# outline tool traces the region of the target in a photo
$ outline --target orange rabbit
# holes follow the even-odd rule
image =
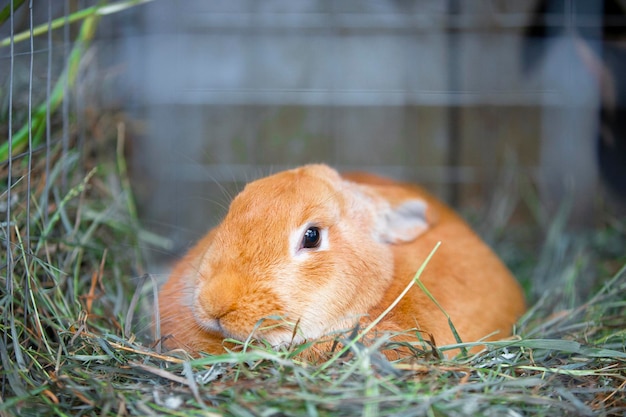
[[[276,346],[315,340],[335,331],[346,330],[375,318],[389,306],[407,285],[437,242],[443,242],[422,274],[421,281],[448,314],[463,341],[506,337],[525,308],[524,298],[518,284],[504,265],[459,216],[441,202],[419,188],[366,174],[341,175],[325,165],[307,165],[252,182],[234,199],[224,220],[197,243],[175,267],[159,294],[161,330],[166,348],[180,347],[191,352],[222,353],[225,338],[245,341],[251,334]],[[375,328],[377,332],[400,332],[418,328],[425,340],[431,338],[439,345],[455,343],[447,318],[419,287],[415,286]],[[418,341],[414,329],[399,339]]]

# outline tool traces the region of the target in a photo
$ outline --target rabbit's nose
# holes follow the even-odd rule
[[[237,302],[239,292],[236,285],[233,280],[225,279],[214,279],[203,287],[199,295],[198,300],[204,314],[212,319],[219,320],[223,319],[224,317],[237,309]]]

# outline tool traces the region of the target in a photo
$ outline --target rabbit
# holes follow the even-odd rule
[[[380,315],[398,296],[409,283],[437,242],[442,242],[419,279],[449,316],[462,341],[471,342],[510,336],[513,325],[525,310],[524,296],[518,283],[502,262],[454,211],[419,187],[364,173],[341,174],[327,165],[312,164],[278,173],[249,183],[233,200],[223,221],[198,242],[175,266],[159,293],[161,333],[166,348],[182,348],[194,356],[202,352],[217,354],[236,347],[232,341],[247,341],[251,334],[275,347],[314,341],[332,333],[365,325]],[[419,342],[425,340],[438,346],[457,343],[446,316],[418,286],[414,286],[375,327],[375,334],[398,333],[392,340]],[[332,348],[328,342],[314,347],[308,358],[319,358]],[[384,352],[390,358],[402,357],[411,353],[401,350]]]

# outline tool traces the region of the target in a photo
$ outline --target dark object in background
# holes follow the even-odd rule
[[[604,99],[600,111],[600,129],[598,133],[598,153],[599,169],[604,180],[626,200],[626,48],[614,45],[605,45],[603,51],[603,61],[606,67],[610,72],[614,96],[614,107],[604,106]]]
[[[539,64],[549,47],[549,38],[561,35],[564,30],[571,30],[576,40],[576,45],[582,61],[598,82],[600,97],[599,121],[596,142],[598,168],[604,182],[623,199],[626,199],[626,11],[618,0],[606,0],[599,2],[584,0],[540,0],[532,13],[530,22],[524,34],[524,42],[522,48],[522,60],[526,71],[531,71]],[[601,25],[601,30],[589,23],[593,21],[594,16]],[[555,17],[561,17],[560,24],[554,24]],[[540,39],[543,42],[532,42]]]

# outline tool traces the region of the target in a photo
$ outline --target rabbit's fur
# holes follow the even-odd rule
[[[334,331],[351,329],[359,321],[363,324],[375,318],[390,305],[407,285],[438,241],[443,242],[421,276],[421,281],[448,314],[462,340],[468,342],[509,336],[513,325],[526,308],[520,286],[500,260],[456,213],[420,188],[367,174],[340,175],[326,165],[307,165],[252,182],[234,199],[224,220],[197,243],[175,267],[160,292],[159,303],[162,334],[167,347],[179,347],[192,352],[222,353],[225,339],[246,340],[251,334],[276,346],[314,340]],[[377,333],[410,331],[397,340],[419,340],[417,334],[440,345],[456,343],[447,318],[419,287],[415,286],[375,328]],[[309,249],[303,242],[305,231],[320,238],[315,247]],[[316,227],[319,233],[306,231]]]

